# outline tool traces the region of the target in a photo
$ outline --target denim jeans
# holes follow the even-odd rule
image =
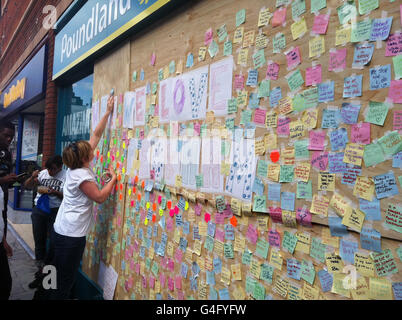
[[[73,287],[85,247],[86,243],[86,237],[70,237],[59,234],[52,229],[50,249],[52,259],[52,264],[56,267],[57,275],[57,289],[50,292],[50,300],[62,300],[69,299],[71,294],[71,290]]]

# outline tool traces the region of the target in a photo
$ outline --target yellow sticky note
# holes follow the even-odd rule
[[[270,253],[270,264],[277,269],[280,270],[282,269],[283,259],[280,252],[276,250],[273,248]]]
[[[248,55],[248,48],[244,48],[242,49],[241,49],[238,55],[238,59],[237,64],[242,65],[247,65]]]
[[[290,282],[289,281],[288,292],[288,300],[302,300],[303,290],[302,288]]]
[[[319,172],[318,179],[318,190],[327,191],[335,191],[335,182],[336,176],[335,174],[331,174],[327,172]]]
[[[250,268],[250,273],[254,278],[258,279],[260,277],[261,269],[261,265],[258,259],[254,258],[251,259]]]
[[[245,248],[246,241],[245,237],[240,234],[236,234],[235,238],[234,247],[234,251],[237,252],[244,252]]]
[[[167,255],[171,257],[173,256],[174,248],[174,246],[172,242],[170,240],[167,245]]]
[[[326,196],[318,196],[316,193],[313,197],[312,204],[310,210],[311,213],[320,215],[327,216],[328,212],[329,200]]]
[[[236,287],[232,294],[234,299],[237,300],[244,300],[246,296],[246,294],[243,288],[241,287]]]
[[[369,300],[369,288],[367,284],[367,282],[364,277],[359,277],[356,282],[356,289],[352,289],[351,291],[352,297],[354,300]]]
[[[244,28],[245,27],[240,27],[235,30],[233,43],[241,43],[243,42]]]
[[[362,254],[355,252],[354,257],[354,265],[356,268],[357,272],[361,274],[362,275],[370,277],[375,277],[374,263],[370,256],[366,256]]]
[[[314,37],[309,40],[309,56],[310,58],[317,57],[325,53],[325,43],[324,36],[317,36],[315,37]]]
[[[257,49],[263,49],[267,47],[269,39],[264,33],[262,33],[257,35],[255,41],[255,45]]]
[[[294,175],[296,180],[299,180],[304,182],[308,182],[310,174],[311,167],[310,163],[304,162],[300,162],[299,164],[298,162],[294,170]]]
[[[266,151],[271,150],[277,149],[277,135],[274,133],[270,133],[272,134],[265,134],[264,137],[264,143],[265,149]]]
[[[302,252],[308,255],[310,252],[310,248],[311,238],[310,234],[301,232],[298,232],[297,231],[296,236],[298,240],[296,245],[295,250],[298,251]]]
[[[372,201],[374,195],[375,187],[374,183],[370,177],[362,176],[357,176],[354,188],[353,193],[356,197],[366,199],[364,200]]]
[[[303,111],[301,121],[305,124],[306,128],[311,129],[312,129],[316,128],[317,124],[318,114],[318,109],[308,109]]]
[[[344,274],[338,273],[334,273],[333,278],[333,283],[331,291],[333,293],[341,295],[345,297],[350,298],[350,290],[348,281],[350,278],[350,276]]]
[[[257,230],[261,232],[263,232],[267,231],[268,223],[268,217],[266,216],[260,216],[258,217],[257,218]]]
[[[221,163],[221,169],[220,171],[221,175],[228,176],[230,172],[230,163],[225,163],[227,162],[223,161]]]
[[[272,16],[272,12],[271,14],[268,8],[264,10],[260,10],[259,15],[258,23],[258,27],[262,27],[268,25],[269,22]]]
[[[250,202],[242,202],[242,212],[246,213],[250,213],[251,211],[252,203]]]
[[[344,216],[342,220],[342,224],[349,227],[354,230],[361,232],[361,231],[365,217],[365,213],[358,209],[351,208]]]
[[[330,229],[326,227],[323,227],[322,230],[321,235],[322,239],[322,243],[333,247],[335,248],[339,248],[339,238],[337,237],[332,237],[331,232],[330,234]]]
[[[266,127],[276,128],[277,127],[278,115],[276,112],[267,112],[266,115],[265,123]]]
[[[238,216],[241,216],[241,201],[235,198],[231,198],[231,207],[232,213]]]
[[[318,300],[319,296],[319,290],[316,288],[311,286],[305,282],[304,282],[302,298],[304,299],[302,300]]]
[[[241,269],[241,265],[239,264],[232,264],[231,267],[232,274],[232,278],[237,281],[241,281],[242,280]]]
[[[248,92],[246,90],[242,90],[238,92],[237,97],[237,104],[238,108],[242,108],[247,106],[248,102]]]
[[[286,279],[279,276],[277,276],[275,283],[275,289],[274,287],[275,292],[284,298],[286,298],[288,291],[289,283]]]
[[[265,149],[264,140],[260,139],[255,141],[255,154],[258,155],[264,155],[265,151]]]
[[[364,145],[362,145],[355,143],[348,143],[345,150],[343,162],[348,163],[355,165],[361,166],[362,161],[364,152]]]
[[[244,35],[243,44],[243,48],[246,48],[253,45],[254,43],[255,30],[253,30],[246,32]]]
[[[180,175],[176,175],[175,186],[175,187],[180,188],[182,185],[182,176]]]
[[[200,256],[201,255],[201,251],[202,245],[201,241],[200,241],[196,239],[195,241],[194,239],[193,247],[193,251],[196,255]]]
[[[201,47],[199,48],[198,61],[200,62],[205,60],[206,53],[207,51],[207,47]]]
[[[199,230],[199,234],[202,236],[206,236],[207,234],[207,227],[208,227],[206,222],[204,221],[200,221],[198,224]]]
[[[302,19],[296,22],[295,22],[291,25],[291,29],[293,40],[295,40],[297,39],[307,32],[307,27],[306,22],[304,16]]]
[[[296,212],[294,211],[292,211],[282,210],[282,219],[284,226],[292,228],[297,228]]]
[[[213,258],[210,256],[205,256],[205,262],[204,260],[205,269],[209,271],[212,271],[213,269]]]
[[[291,113],[293,110],[293,99],[288,96],[286,96],[278,101],[279,113],[283,115],[285,115]]]
[[[289,137],[291,139],[296,139],[301,138],[305,136],[305,129],[306,129],[304,125],[300,120],[295,120],[297,121],[291,121],[289,125],[290,134]]]
[[[345,214],[350,212],[351,210],[351,208],[344,198],[339,194],[338,193],[334,193],[332,199],[331,197],[330,205],[340,217],[343,217]]]
[[[337,27],[336,32],[336,37],[335,44],[336,46],[341,45],[343,45],[349,42],[350,42],[351,36],[351,27],[348,23],[347,25]]]
[[[169,77],[169,67],[168,65],[164,67],[163,72],[163,78],[166,79]]]
[[[343,262],[341,258],[338,254],[334,253],[326,253],[325,255],[326,263],[328,270],[328,272],[333,273],[341,273],[343,270],[344,266]]]
[[[381,300],[392,300],[392,289],[391,282],[386,278],[371,278],[373,277],[369,278],[369,295],[370,299]]]
[[[268,179],[278,182],[279,180],[280,169],[280,165],[278,164],[269,164],[268,167]]]
[[[223,257],[224,253],[224,243],[216,239],[215,238],[214,245],[214,251],[218,256]]]
[[[221,274],[221,282],[228,286],[230,285],[231,274],[230,270],[223,266],[222,265]]]

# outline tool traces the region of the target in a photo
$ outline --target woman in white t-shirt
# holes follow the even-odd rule
[[[112,178],[101,190],[99,190],[94,173],[90,168],[90,164],[94,157],[94,152],[106,127],[109,116],[113,113],[114,100],[112,95],[108,100],[107,110],[97,126],[89,141],[80,141],[69,144],[63,151],[63,162],[68,168],[66,175],[66,180],[64,186],[64,196],[57,215],[51,240],[52,251],[54,255],[53,260],[57,273],[57,289],[52,291],[50,298],[59,300],[70,298],[71,292],[84,250],[86,242],[86,236],[90,230],[94,222],[93,211],[93,202],[102,203],[106,200],[111,193],[116,182],[116,175],[111,165],[109,168],[109,172]]]

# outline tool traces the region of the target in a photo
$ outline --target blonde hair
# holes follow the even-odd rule
[[[72,169],[82,168],[85,162],[89,161],[93,152],[91,145],[86,141],[80,141],[74,142],[69,144],[68,146],[64,148],[62,156],[63,163],[69,168]]]

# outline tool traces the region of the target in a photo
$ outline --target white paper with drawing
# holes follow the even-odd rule
[[[203,177],[203,186],[201,189],[202,192],[219,193],[223,193],[223,175],[221,175],[221,164],[222,160],[221,149],[221,139],[217,136],[212,137],[207,137],[202,139],[201,166],[201,174]]]
[[[145,125],[145,117],[146,97],[146,88],[145,86],[140,88],[135,91],[136,95],[135,114],[135,118],[134,125],[137,126],[141,126]]]
[[[169,111],[172,107],[173,103],[172,84],[173,82],[171,77],[160,82],[159,95],[159,122],[161,123],[165,123],[169,122]]]
[[[167,139],[164,137],[158,137],[154,136],[151,140],[151,169],[154,173],[154,177],[155,181],[160,182],[163,180],[164,174],[164,169],[167,157],[166,152],[167,154]],[[156,131],[157,129],[152,130]]]
[[[141,147],[139,153],[139,159],[140,163],[139,174],[138,173],[139,179],[149,179],[150,177],[150,156],[151,148],[150,141],[147,139],[143,139],[141,142]]]

